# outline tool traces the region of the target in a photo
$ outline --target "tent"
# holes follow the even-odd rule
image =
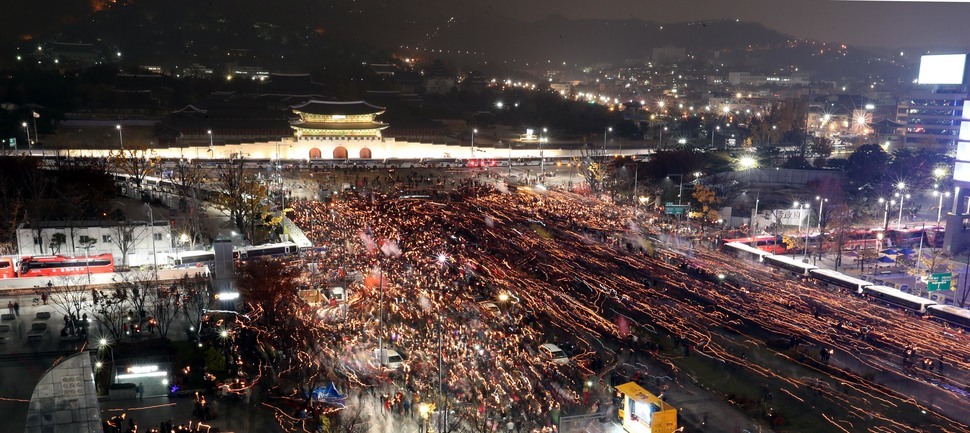
[[[900,253],[891,248],[889,249],[888,249],[881,251],[884,254],[891,255],[895,255]]]
[[[877,261],[883,263],[891,263],[895,262],[895,260],[887,256],[882,256],[878,258]]]
[[[338,392],[333,382],[331,382],[327,387],[318,387],[309,392],[310,396],[314,401],[337,402],[342,402],[347,397]]]
[[[903,248],[898,251],[899,254],[908,255],[915,253],[915,251],[909,248]]]

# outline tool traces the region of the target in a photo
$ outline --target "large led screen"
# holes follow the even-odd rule
[[[918,79],[918,84],[938,84],[942,85],[957,84],[963,84],[964,80],[964,73],[966,62],[966,54],[947,54],[945,55],[925,55],[921,57]]]

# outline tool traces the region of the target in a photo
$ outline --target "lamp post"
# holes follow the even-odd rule
[[[153,271],[154,278],[157,284],[158,279],[157,268],[157,257],[155,241],[153,210],[150,205],[146,203],[148,213],[150,220],[149,222],[150,226],[149,235],[151,236],[152,244]]]
[[[760,189],[759,189],[756,196],[756,200],[754,210],[752,215],[749,219],[749,236],[752,246],[756,248],[756,242],[754,238],[754,227],[755,223],[753,218],[758,215],[758,210],[760,202]]]
[[[82,247],[85,251],[85,262],[87,278],[88,284],[91,284],[91,276],[90,267],[89,252],[90,248],[92,248],[95,242],[88,241],[82,243]]]
[[[660,148],[663,149],[663,133],[669,129],[665,126],[660,131],[660,136],[659,143],[658,143]]]
[[[938,226],[940,225],[942,216],[942,202],[944,197],[949,197],[950,193],[949,192],[941,193],[938,191],[934,191],[934,194],[939,196],[938,212],[937,225]]]
[[[445,292],[445,285],[441,284],[439,292],[439,309],[437,316],[438,338],[438,368],[439,426],[443,431],[448,431],[445,427],[446,420],[445,415],[447,405],[445,398],[443,386],[443,332],[442,319],[443,313],[440,309],[444,308],[445,304],[444,296]],[[442,277],[444,277],[447,268],[448,256],[443,253],[438,255],[437,260],[442,270]]]
[[[806,225],[805,230],[806,230],[805,237],[805,244],[804,249],[803,262],[807,262],[807,253],[809,241],[810,227],[810,213],[807,214],[809,221],[806,221]],[[806,210],[810,210],[810,204],[805,202],[804,207]]]
[[[819,259],[821,258],[823,235],[822,228],[823,213],[824,203],[829,200],[820,196],[816,196],[816,200],[818,200],[820,204],[819,208],[818,225],[818,234],[819,238],[818,245],[818,250],[816,255]]]
[[[796,240],[801,230],[803,217],[801,211],[801,203],[797,201],[793,202],[793,207],[796,211],[798,215],[798,228],[796,232],[795,238]],[[797,249],[793,249],[793,260],[797,253]]]
[[[682,205],[682,201],[683,179],[683,174],[668,174],[667,177],[676,176],[678,176],[680,180],[679,184],[678,201],[678,205]]]
[[[711,146],[712,150],[714,148],[714,144],[716,133],[720,128],[719,126],[715,126],[715,127],[712,131],[712,137]]]
[[[472,130],[471,139],[471,158],[474,159],[475,157],[475,147],[474,143],[475,135],[478,132],[476,128]]]
[[[113,382],[115,374],[117,371],[113,354],[113,350],[110,346],[109,342],[107,338],[101,337],[98,342],[98,348],[99,354],[105,350],[108,350],[110,354],[112,363],[111,366],[112,369],[110,382]]]
[[[613,129],[612,127],[609,127],[604,130],[604,134],[603,151],[604,159],[607,154],[606,150],[607,146],[607,135],[610,131],[611,133]]]
[[[116,124],[116,130],[118,131],[119,137],[119,141],[121,149],[124,150],[123,138],[122,127],[120,124]]]
[[[887,200],[883,198],[879,198],[879,203],[885,203],[884,216],[884,231],[888,230],[888,213],[891,206],[895,204],[895,200]]]
[[[543,134],[540,135],[539,144],[540,168],[540,179],[539,183],[541,184],[544,179],[544,156],[542,144],[547,140],[546,134],[547,132],[547,127],[542,129]]]
[[[212,152],[213,146],[213,134],[211,129],[207,129],[207,133],[209,140],[209,152]],[[199,150],[197,145],[196,147],[196,152],[197,156],[196,158],[198,161],[199,157]]]
[[[512,173],[512,142],[510,139],[509,144],[509,148],[508,169],[508,179],[511,179]],[[499,141],[499,144],[501,144],[501,141]]]
[[[23,122],[22,125],[26,132],[27,142],[29,151],[31,149],[31,145],[30,130],[27,122]]]

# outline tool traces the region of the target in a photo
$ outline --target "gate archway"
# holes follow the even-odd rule
[[[359,157],[362,159],[371,159],[372,157],[372,153],[370,149],[365,147],[361,149],[359,153]]]
[[[336,159],[348,159],[348,153],[347,149],[342,146],[339,146],[334,149],[333,154],[333,158]]]
[[[309,154],[309,158],[312,159],[319,159],[322,157],[322,153],[320,149],[315,147],[310,149]]]

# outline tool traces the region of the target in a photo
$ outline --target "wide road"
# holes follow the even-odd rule
[[[635,333],[667,347],[660,352],[647,345],[637,347],[641,353],[652,352],[655,362],[666,366],[666,373],[683,381],[693,381],[709,367],[743,382],[764,384],[760,401],[768,419],[776,420],[775,410],[792,422],[818,425],[815,431],[850,431],[869,428],[884,431],[964,431],[964,414],[951,411],[961,396],[942,387],[928,387],[936,373],[905,370],[893,355],[915,345],[925,355],[928,341],[949,360],[968,359],[966,344],[940,340],[944,328],[841,293],[832,293],[715,252],[691,250],[684,254],[662,249],[647,236],[664,236],[653,223],[632,221],[632,210],[565,193],[528,188],[495,191],[467,188],[447,201],[370,197],[364,200],[338,200],[332,207],[309,202],[297,206],[297,223],[310,229],[310,237],[329,250],[318,262],[325,269],[343,265],[366,274],[365,285],[351,289],[351,328],[371,337],[376,334],[377,299],[376,281],[386,279],[391,335],[398,337],[395,346],[422,363],[412,367],[410,379],[423,387],[435,383],[436,341],[425,326],[444,316],[446,359],[467,360],[470,345],[490,354],[474,362],[456,361],[444,379],[454,391],[478,403],[480,396],[496,395],[495,410],[503,411],[511,398],[513,411],[535,412],[539,424],[545,407],[573,402],[582,377],[598,373],[591,353]],[[567,366],[550,365],[537,356],[534,346],[565,335],[589,351]],[[491,300],[504,293],[516,301],[500,306],[506,319],[484,321],[488,314],[475,304],[475,292]],[[958,383],[967,366],[951,360],[943,372]],[[919,387],[907,385],[893,370],[910,372]],[[377,343],[371,338],[354,337],[351,344],[358,348]],[[818,358],[822,348],[834,350],[826,361]],[[798,342],[797,347],[780,347],[777,340]],[[483,318],[463,325],[469,314]],[[406,308],[407,300],[415,300],[420,308]],[[724,397],[734,401],[751,396]],[[488,327],[476,332],[478,322]]]

